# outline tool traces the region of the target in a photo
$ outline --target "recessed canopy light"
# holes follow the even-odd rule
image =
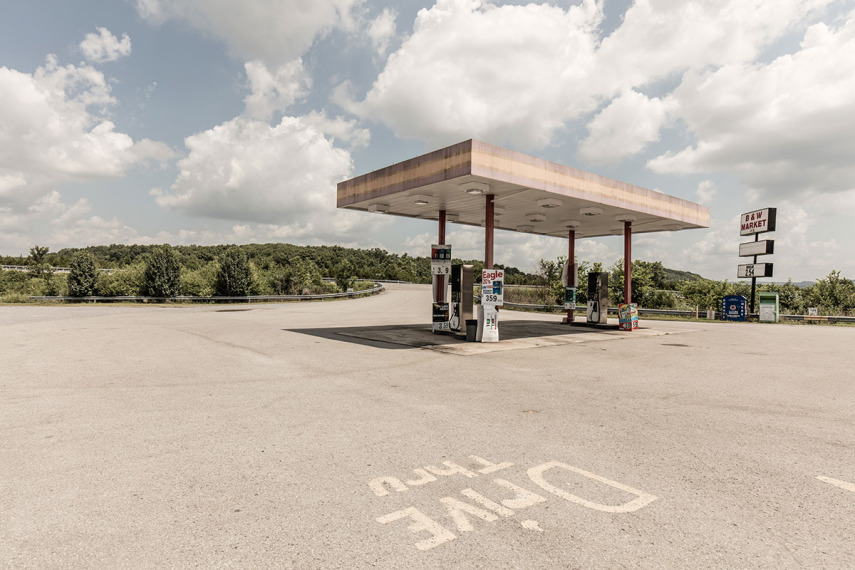
[[[380,212],[381,213],[385,213],[389,211],[390,207],[388,204],[373,204],[368,207],[368,211],[374,213]]]
[[[534,230],[534,226],[530,225],[521,225],[516,227],[517,231],[524,233],[529,233],[533,231]]]
[[[581,222],[578,220],[566,220],[562,222],[561,222],[564,228],[569,229],[575,229],[581,226]]]
[[[594,216],[602,214],[603,212],[602,208],[596,207],[586,207],[580,209],[580,214],[584,216]]]
[[[562,205],[562,201],[559,199],[551,198],[542,199],[537,201],[537,205],[540,207],[549,209],[554,208],[560,207]]]
[[[536,213],[528,213],[524,216],[528,222],[537,223],[542,222],[546,220],[546,216],[544,214]]]
[[[615,216],[615,220],[619,222],[632,222],[637,220],[637,216],[630,214],[619,214]]]
[[[431,204],[432,196],[424,195],[413,195],[409,197],[414,205],[426,205]]]
[[[479,182],[468,182],[460,185],[461,190],[469,194],[476,195],[489,193],[489,185],[485,183]]]

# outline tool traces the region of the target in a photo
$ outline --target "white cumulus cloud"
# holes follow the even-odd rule
[[[760,52],[812,12],[830,4],[833,0],[726,0],[722,1],[688,0],[638,0],[625,12],[621,25],[609,37],[604,39],[598,53],[597,76],[591,80],[602,83],[604,93],[615,87],[624,88],[644,85],[651,82],[688,69],[701,69],[733,63],[753,61]]]
[[[487,139],[500,144],[513,140],[518,146],[534,148],[546,145],[567,120],[596,108],[596,102],[586,84],[593,65],[597,40],[596,29],[603,15],[599,6],[590,0],[566,10],[551,5],[499,6],[476,0],[439,0],[431,9],[419,11],[412,34],[389,58],[386,66],[363,101],[343,101],[345,107],[356,114],[386,124],[400,136],[444,143],[474,137]]]
[[[130,55],[131,51],[131,40],[127,34],[123,34],[121,41],[107,29],[103,27],[97,28],[98,34],[92,33],[87,34],[79,46],[81,51],[86,59],[91,62],[96,63],[111,62]]]
[[[245,99],[247,115],[259,119],[270,120],[275,112],[283,112],[290,106],[306,95],[311,85],[311,79],[305,72],[302,64],[302,60],[298,58],[272,70],[261,61],[250,61],[245,64],[245,70],[249,84],[250,92]]]
[[[163,143],[147,140],[134,142],[129,135],[116,131],[114,124],[104,116],[105,110],[116,104],[107,81],[102,73],[88,66],[59,66],[54,56],[49,56],[45,65],[30,74],[0,66],[0,201],[26,203],[36,194],[42,195],[46,186],[64,181],[123,176],[130,166],[149,160],[168,160],[175,154]]]
[[[582,157],[595,162],[614,162],[639,152],[648,144],[658,140],[661,128],[669,122],[673,102],[668,99],[649,98],[631,89],[630,91],[616,98],[595,117],[588,125],[588,137],[580,144],[580,153]]]
[[[348,151],[334,146],[331,140],[309,120],[296,117],[284,117],[275,125],[245,117],[236,118],[185,140],[190,153],[179,162],[179,175],[169,191],[152,191],[160,207],[182,211],[189,214],[259,224],[253,232],[282,239],[322,235],[333,237],[355,232],[361,224],[376,225],[379,216],[370,220],[351,212],[337,211],[335,201],[336,183],[352,173],[352,160]]]
[[[275,67],[287,63],[302,55],[312,44],[315,38],[337,27],[347,27],[352,25],[351,9],[358,4],[358,0],[247,0],[237,3],[227,0],[136,0],[137,12],[151,22],[161,22],[172,19],[181,20],[226,42],[233,53],[247,60],[260,60]]]
[[[699,185],[696,191],[696,195],[699,203],[709,205],[714,197],[717,193],[717,188],[714,182],[710,180],[704,180]]]
[[[798,52],[779,57],[768,64],[739,63],[689,74],[673,95],[680,108],[680,115],[699,142],[676,152],[668,152],[652,160],[649,165],[654,171],[673,173],[699,173],[720,170],[733,172],[748,186],[759,192],[788,195],[810,192],[838,192],[855,188],[855,79],[851,62],[855,60],[855,12],[838,30],[821,23],[808,28]]]
[[[385,56],[389,48],[390,42],[396,33],[396,11],[386,6],[378,16],[369,22],[366,32],[371,41],[373,47],[379,56]]]
[[[557,139],[575,121],[593,119],[588,126],[589,135],[580,149],[583,158],[597,162],[615,161],[640,152],[660,138],[660,131],[678,117],[679,105],[668,94],[685,74],[701,74],[729,65],[749,65],[783,37],[816,16],[833,0],[728,0],[717,2],[698,0],[637,0],[627,9],[618,28],[606,38],[601,35],[602,1],[585,0],[566,9],[549,3],[516,5],[476,0],[438,0],[434,6],[419,12],[410,35],[388,59],[385,67],[361,101],[345,81],[336,101],[358,116],[385,124],[401,137],[420,139],[437,145],[473,137],[526,150],[541,149]]]

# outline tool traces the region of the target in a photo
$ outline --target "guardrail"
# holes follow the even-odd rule
[[[367,279],[361,279],[357,278],[356,281],[369,281],[375,283],[385,283],[408,284],[412,284],[412,282],[408,281],[395,280]],[[333,277],[322,277],[323,282],[334,282],[336,279]]]
[[[207,297],[187,296],[165,297],[137,296],[89,296],[83,297],[61,296],[30,296],[31,301],[65,301],[88,302],[166,302],[170,301],[189,302],[209,302],[213,303],[243,301],[248,303],[270,301],[305,301],[344,298],[353,298],[372,295],[382,292],[384,288],[381,283],[370,289],[350,292],[308,295],[267,295],[245,296],[215,296]]]
[[[847,316],[824,316],[802,315],[780,315],[780,319],[785,320],[805,322],[817,322],[840,323],[855,323],[855,317]]]
[[[28,272],[33,270],[35,266],[23,265],[25,266],[17,265],[0,265],[0,269],[5,270]],[[64,267],[45,267],[44,271],[48,273],[70,273],[70,268]],[[110,268],[97,268],[97,271],[102,271],[109,274],[121,270]]]
[[[712,319],[708,319],[705,311],[697,312],[684,310],[662,309],[652,309],[638,308],[639,316],[648,315],[657,315],[687,317],[707,320],[716,321],[721,320],[721,312],[715,311]],[[825,316],[791,315],[782,314],[778,316],[780,321],[806,322],[833,323],[855,323],[855,316]],[[522,304],[503,302],[504,307],[528,310],[556,312],[565,312],[563,305],[544,305]],[[617,307],[609,307],[608,314],[616,315],[618,311]],[[759,313],[749,314],[749,320],[759,320]],[[576,310],[585,310],[585,306],[581,306]],[[475,299],[481,299],[476,294]]]

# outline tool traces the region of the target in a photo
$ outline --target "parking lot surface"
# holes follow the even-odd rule
[[[338,302],[208,306],[3,306],[0,315],[0,567],[559,568],[855,568],[855,378],[851,359],[855,328],[807,325],[642,321],[641,331],[629,333],[560,326],[560,316],[500,312],[500,332],[507,340],[494,344],[467,343],[429,332],[430,290],[424,286],[392,285],[379,296]]]

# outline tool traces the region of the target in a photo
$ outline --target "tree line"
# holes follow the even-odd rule
[[[140,245],[114,245],[62,249],[54,253],[44,246],[33,246],[26,257],[0,257],[1,264],[28,266],[26,272],[0,271],[0,301],[25,301],[31,296],[150,296],[157,297],[194,296],[295,295],[342,292],[352,287],[367,288],[373,280],[396,280],[417,283],[431,283],[430,258],[391,253],[381,249],[356,249],[337,246],[302,246],[275,243],[263,244],[200,246]],[[632,300],[645,309],[693,309],[719,308],[724,295],[750,295],[750,283],[709,280],[697,274],[667,268],[660,262],[634,260],[632,266]],[[789,281],[783,284],[759,284],[757,290],[778,292],[783,313],[806,314],[808,307],[818,307],[820,314],[849,315],[855,308],[855,284],[835,270],[811,285],[801,287]],[[540,260],[534,273],[526,273],[512,266],[495,265],[505,270],[505,283],[531,286],[530,290],[521,289],[507,290],[507,300],[540,304],[563,304],[564,292],[560,277],[567,257],[560,257],[556,260]],[[577,303],[586,303],[587,272],[607,270],[609,274],[610,303],[614,305],[623,302],[623,259],[605,269],[601,263],[579,260]],[[477,282],[484,264],[480,261],[454,259],[455,263],[473,264]],[[68,267],[72,272],[65,274],[53,272],[53,267]]]
[[[4,271],[0,274],[0,293],[6,301],[25,300],[30,296],[145,296],[167,298],[183,295],[200,297],[262,295],[304,295],[343,292],[350,288],[363,289],[370,287],[367,265],[357,267],[343,255],[315,251],[313,255],[287,247],[261,248],[249,246],[175,247],[167,245],[153,246],[129,246],[115,245],[78,249],[67,249],[51,254],[47,248],[40,246],[31,247],[29,258],[3,258],[4,264],[27,265],[28,272]],[[68,267],[69,273],[56,273],[54,267]],[[334,282],[323,281],[324,276],[334,276]],[[399,275],[401,267],[389,265]],[[404,259],[404,270],[409,265]]]
[[[713,308],[720,311],[723,298],[728,295],[741,295],[750,299],[750,280],[732,282],[708,279],[696,274],[668,269],[659,262],[633,260],[632,265],[631,297],[641,308],[660,309],[691,310]],[[781,314],[807,314],[809,307],[816,307],[820,315],[849,315],[855,312],[855,283],[850,279],[843,277],[839,270],[832,270],[828,275],[807,286],[799,286],[789,280],[785,283],[758,283],[757,291],[778,292]],[[546,286],[548,301],[563,305],[565,288],[561,282],[561,271],[566,261],[566,256],[555,261],[543,260],[539,262],[538,274],[541,284]],[[606,269],[609,273],[609,288],[610,304],[615,305],[624,302],[624,260],[619,260]],[[602,264],[579,261],[578,266],[577,284],[577,303],[586,304],[587,275],[589,271],[604,271]]]

